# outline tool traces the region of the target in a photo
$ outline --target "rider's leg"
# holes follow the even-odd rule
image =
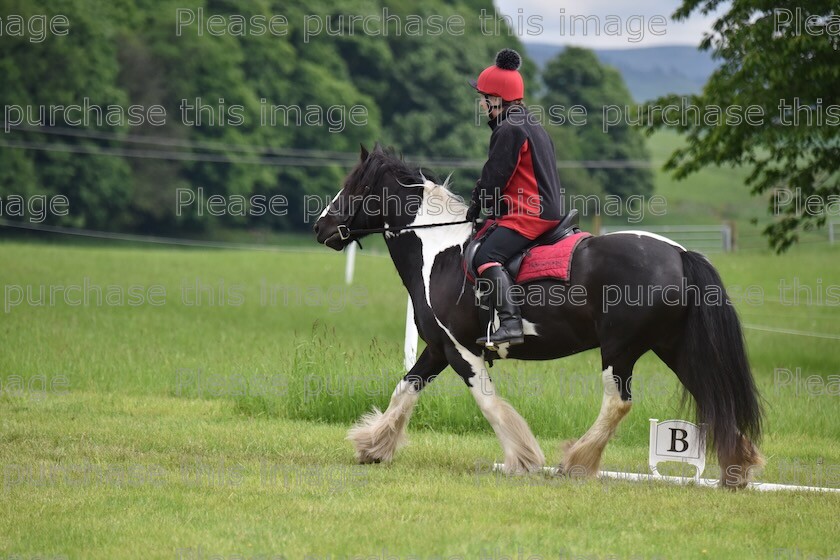
[[[518,304],[510,294],[510,290],[513,283],[507,271],[501,266],[490,266],[480,276],[480,281],[489,282],[491,294],[493,298],[493,306],[499,317],[499,327],[488,337],[480,337],[476,343],[495,348],[500,344],[507,343],[511,345],[524,343],[524,335],[520,312]]]
[[[524,337],[519,306],[512,300],[510,292],[513,282],[503,265],[532,241],[528,238],[510,229],[500,226],[490,233],[475,256],[474,264],[479,274],[479,281],[489,283],[494,306],[498,313],[500,322],[499,328],[490,335],[489,341],[484,337],[477,340],[479,344],[495,346],[502,343],[517,344],[524,342]]]

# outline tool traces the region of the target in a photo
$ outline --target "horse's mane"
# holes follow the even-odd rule
[[[349,175],[345,185],[357,189],[365,185],[378,185],[386,174],[392,176],[402,187],[420,187],[425,188],[427,193],[434,196],[442,196],[453,200],[466,208],[461,197],[451,191],[449,187],[450,175],[440,184],[434,175],[418,167],[412,166],[403,159],[402,154],[398,155],[395,149],[391,147],[384,148],[377,144],[366,160],[358,164]]]
[[[390,174],[401,184],[405,186],[422,186],[428,180],[438,185],[436,178],[431,174],[409,164],[403,159],[402,154],[398,155],[394,147],[382,147],[377,145],[370,153],[366,161],[358,165],[348,177],[348,184],[375,184],[379,182],[383,175]]]

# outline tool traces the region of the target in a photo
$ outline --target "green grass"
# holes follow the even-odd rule
[[[655,179],[655,192],[665,197],[668,202],[668,213],[664,216],[650,219],[666,223],[674,223],[674,218],[678,216],[680,223],[713,223],[728,220],[736,221],[746,225],[751,218],[765,219],[767,215],[766,199],[752,195],[744,183],[749,173],[747,169],[727,167],[708,167],[679,181],[673,181],[671,172],[665,172],[661,168],[675,149],[685,143],[684,139],[674,131],[664,130],[648,138],[647,145],[656,168]]]
[[[501,453],[495,437],[458,377],[449,369],[424,393],[410,426],[413,441],[390,466],[354,467],[351,446],[343,439],[349,423],[373,405],[384,407],[401,374],[405,293],[388,258],[361,255],[353,292],[343,286],[343,256],[326,251],[300,254],[53,245],[0,242],[2,306],[8,305],[7,286],[90,284],[101,286],[164,286],[165,305],[20,305],[0,314],[0,419],[0,463],[3,467],[0,531],[1,556],[47,554],[89,558],[178,556],[178,550],[202,548],[204,554],[282,554],[288,557],[339,555],[508,555],[623,557],[771,557],[778,548],[821,556],[838,553],[835,534],[840,505],[836,495],[744,493],[615,482],[503,478],[484,471]],[[840,484],[840,396],[774,386],[775,368],[800,369],[803,379],[816,374],[828,382],[840,373],[837,341],[746,330],[753,369],[767,404],[766,438],[761,446],[769,462],[761,481]],[[598,353],[588,352],[559,361],[538,363],[498,362],[491,372],[500,390],[528,420],[551,462],[558,462],[560,441],[583,434],[596,415],[600,400]],[[745,324],[839,335],[836,306],[783,305],[777,292],[782,278],[812,287],[840,285],[840,249],[803,246],[780,258],[760,251],[713,257],[729,289],[752,287],[764,293],[763,305],[737,304]],[[645,356],[636,367],[634,409],[605,453],[605,469],[646,470],[648,417],[684,417],[674,376],[655,357]],[[121,484],[76,478],[20,479],[21,473],[50,468],[60,476],[76,466],[117,476],[134,468],[142,480]],[[201,305],[185,305],[180,288],[196,282],[242,298],[241,305],[210,303],[210,288],[205,288]],[[17,391],[11,384],[15,375],[25,380],[66,378],[68,387],[61,391]],[[261,281],[282,287],[291,299],[273,304],[260,301]],[[157,474],[154,484],[139,475]],[[276,474],[266,482],[265,468]]]
[[[519,553],[556,558],[565,555],[678,558],[771,557],[775,548],[797,548],[810,555],[831,552],[837,512],[837,496],[746,492],[737,494],[707,489],[532,477],[507,479],[487,472],[487,465],[499,454],[494,439],[482,434],[457,435],[428,431],[416,432],[396,463],[364,467],[352,465],[341,426],[286,420],[253,419],[236,414],[223,402],[80,392],[37,402],[19,403],[4,418],[2,452],[14,452],[13,464],[107,465],[122,473],[130,467],[141,473],[121,484],[79,481],[37,485],[7,478],[3,499],[2,544],[4,551],[27,551],[90,558],[136,557],[177,559],[179,550],[200,549],[209,555],[283,555],[287,558],[363,556],[515,557]],[[634,460],[634,449],[616,445],[608,451],[607,461]],[[543,440],[545,448],[554,449],[560,440]]]

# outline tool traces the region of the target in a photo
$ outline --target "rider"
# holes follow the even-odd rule
[[[558,224],[564,216],[562,190],[558,176],[553,142],[535,116],[529,113],[523,104],[524,84],[518,69],[522,59],[513,49],[504,49],[497,54],[495,64],[483,70],[477,79],[469,82],[481,95],[481,105],[489,118],[489,125],[492,130],[487,161],[473,191],[467,220],[474,221],[483,209],[488,209],[498,225],[488,235],[476,255],[474,263],[480,277],[490,281],[500,322],[499,328],[487,338],[483,337],[476,342],[491,347],[504,343],[515,344],[525,342],[519,307],[509,296],[513,281],[504,266],[506,262],[539,236]]]

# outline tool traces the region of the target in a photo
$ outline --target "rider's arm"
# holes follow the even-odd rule
[[[519,164],[520,152],[527,139],[527,135],[521,126],[516,126],[510,123],[506,123],[498,128],[491,137],[488,156],[488,160],[483,168],[480,180],[476,186],[476,193],[483,208],[499,209],[498,202],[505,187]]]

